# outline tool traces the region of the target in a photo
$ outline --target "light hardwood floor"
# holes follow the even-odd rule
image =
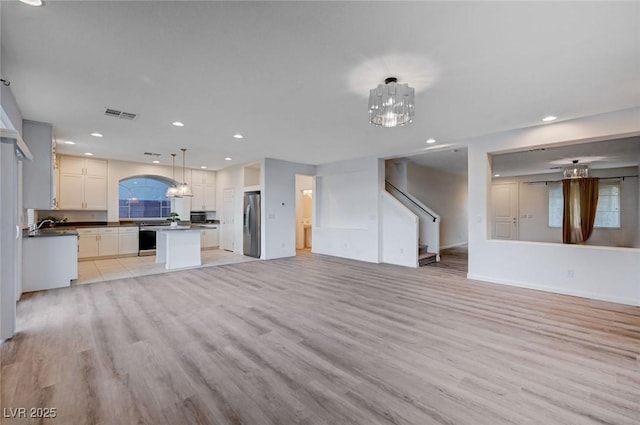
[[[459,272],[435,267],[415,269],[371,264],[307,253],[291,259],[261,261],[117,280],[37,293],[27,296],[18,306],[18,334],[0,347],[1,381],[0,400],[3,408],[55,407],[59,417],[42,421],[51,424],[257,424],[363,424],[549,425],[558,424],[640,424],[640,309],[631,307],[466,280]],[[36,420],[4,419],[3,424],[41,423]]]
[[[114,258],[106,259],[87,260],[78,262],[78,279],[72,281],[72,285],[81,284],[92,283],[124,278],[172,272],[176,270],[167,270],[164,264],[156,264],[156,258],[154,254],[153,256],[139,256]],[[220,249],[206,249],[201,251],[201,259],[202,263],[200,267],[207,267],[251,261],[255,261],[258,259],[234,253]]]

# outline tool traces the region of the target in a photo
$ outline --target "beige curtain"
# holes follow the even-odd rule
[[[597,209],[599,187],[597,178],[582,178],[578,179],[567,179],[563,180],[563,196],[564,200],[563,223],[563,243],[571,244],[582,243],[589,239],[593,231]]]

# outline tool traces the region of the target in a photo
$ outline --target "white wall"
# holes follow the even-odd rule
[[[497,134],[466,140],[469,151],[469,278],[517,286],[527,287],[636,305],[640,305],[640,249],[585,246],[512,241],[489,240],[489,216],[491,172],[488,154],[546,145],[592,141],[640,133],[640,107],[628,110]]]
[[[407,158],[398,158],[398,159],[385,160],[385,179],[400,190],[406,193],[407,191],[407,165],[409,161]]]
[[[543,183],[531,184],[526,182],[555,181],[563,179],[561,173],[548,174],[532,175],[507,178],[493,178],[494,183],[516,182],[518,186],[518,228],[519,240],[524,241],[549,242],[562,243],[562,229],[548,227],[549,212],[548,205],[548,194],[549,188]],[[631,247],[640,248],[637,244],[639,219],[638,208],[638,178],[630,178],[621,183],[621,229],[613,229],[595,228],[591,237],[585,245],[594,245],[618,247]],[[595,169],[590,170],[590,175],[597,177],[606,177],[638,174],[638,167],[621,168],[601,170]]]
[[[264,171],[262,207],[263,220],[262,233],[262,259],[271,259],[296,256],[296,174],[315,175],[316,167],[312,165],[302,164],[268,158],[265,158],[263,167]]]
[[[417,251],[419,226],[418,217],[409,210],[390,194],[384,191],[381,195],[381,209],[382,233],[381,237],[382,255],[381,261],[385,263],[413,267],[418,267],[418,249]]]
[[[379,262],[381,257],[380,243],[381,224],[379,218],[381,213],[380,194],[384,189],[384,161],[376,158],[365,158],[325,164],[317,166],[316,178],[313,238],[313,252],[371,262]]]
[[[440,215],[440,249],[466,244],[468,240],[468,228],[467,203],[468,199],[467,176],[443,172],[409,162],[407,168],[407,192],[419,200]]]

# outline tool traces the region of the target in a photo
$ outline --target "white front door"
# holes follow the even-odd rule
[[[234,250],[234,189],[231,188],[223,190],[223,205],[221,221],[221,248],[225,250],[232,251]]]
[[[518,210],[518,188],[517,183],[502,183],[492,185],[491,197],[492,213],[492,238],[496,239],[513,240],[518,240],[518,228],[517,224]]]

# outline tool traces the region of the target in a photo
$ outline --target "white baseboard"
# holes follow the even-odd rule
[[[574,296],[591,299],[628,305],[635,306],[640,306],[640,300],[631,298],[614,296],[586,291],[572,290],[523,282],[513,281],[486,276],[467,273],[467,277],[468,279],[481,281],[524,288],[537,290],[559,294]]]

